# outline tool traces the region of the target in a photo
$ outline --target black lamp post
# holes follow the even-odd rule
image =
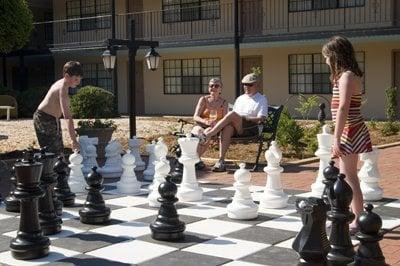
[[[131,37],[129,40],[123,39],[116,39],[114,38],[106,40],[106,44],[108,48],[102,55],[104,66],[106,70],[111,72],[114,68],[116,60],[116,52],[114,48],[116,46],[127,46],[129,53],[129,67],[128,98],[129,120],[130,138],[136,135],[136,114],[135,91],[135,77],[132,75],[135,75],[135,57],[139,48],[144,47],[150,47],[151,51],[145,55],[148,68],[154,72],[158,67],[160,55],[153,49],[159,45],[158,41],[149,41],[135,40],[135,22],[133,19],[131,22]]]

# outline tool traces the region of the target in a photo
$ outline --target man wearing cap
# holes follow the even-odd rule
[[[200,137],[202,143],[220,132],[221,132],[220,150],[220,157],[218,162],[214,165],[213,170],[218,172],[226,170],[224,161],[226,153],[230,145],[232,136],[237,136],[244,137],[256,135],[258,134],[258,125],[264,121],[268,114],[268,104],[265,96],[258,92],[258,90],[260,83],[260,76],[253,73],[251,73],[242,78],[242,82],[244,89],[244,93],[236,99],[235,103],[232,110],[212,128],[208,128],[204,131],[204,135]]]

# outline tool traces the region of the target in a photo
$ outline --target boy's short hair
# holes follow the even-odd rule
[[[66,63],[65,64],[63,68],[63,75],[67,74],[70,76],[78,76],[82,77],[83,76],[83,72],[82,67],[80,63],[76,61],[70,61]]]

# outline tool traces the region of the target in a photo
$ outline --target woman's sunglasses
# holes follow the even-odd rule
[[[219,88],[220,86],[220,84],[210,84],[209,87],[214,88]]]

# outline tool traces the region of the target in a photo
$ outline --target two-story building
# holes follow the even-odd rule
[[[271,104],[287,104],[294,115],[299,115],[293,109],[297,104],[297,94],[321,96],[321,101],[329,102],[331,90],[329,79],[329,70],[321,54],[321,48],[330,36],[341,34],[350,38],[357,52],[357,59],[364,73],[364,113],[367,118],[385,119],[385,88],[392,86],[400,87],[400,1],[396,0],[240,0],[239,5],[240,63],[242,76],[253,67],[262,67],[263,91]],[[233,103],[235,98],[235,56],[234,37],[235,29],[234,0],[115,0],[115,38],[129,39],[131,20],[135,21],[135,39],[159,41],[158,53],[162,56],[160,66],[156,71],[147,70],[143,57],[145,50],[140,50],[136,58],[136,111],[141,114],[192,114],[198,98],[207,91],[208,80],[212,77],[221,77],[223,81],[223,96]],[[63,63],[69,60],[79,60],[83,64],[85,75],[82,85],[93,84],[118,93],[118,108],[121,113],[127,113],[128,71],[128,53],[126,47],[120,47],[117,54],[116,75],[104,71],[101,55],[106,48],[104,40],[111,38],[113,30],[112,15],[112,0],[59,0],[52,3],[54,21],[38,23],[34,26],[42,32],[52,31],[51,42],[47,41],[54,63],[55,78],[60,76]]]

